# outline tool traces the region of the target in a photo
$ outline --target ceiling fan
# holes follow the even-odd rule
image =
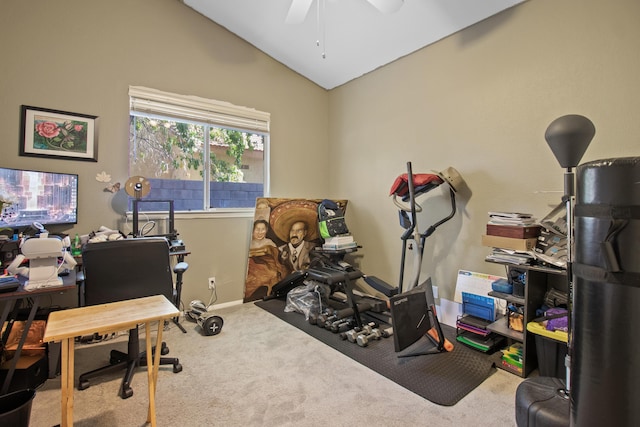
[[[292,0],[286,19],[286,23],[291,24],[298,24],[304,21],[314,0]],[[405,0],[365,0],[382,13],[392,13],[398,10],[403,4]],[[322,0],[318,0],[319,3]]]

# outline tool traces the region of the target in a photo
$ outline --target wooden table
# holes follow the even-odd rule
[[[163,321],[179,315],[178,309],[165,297],[161,295],[148,297],[140,298],[99,305],[76,308],[52,312],[49,316],[44,336],[44,342],[62,341],[61,394],[61,401],[62,427],[73,426],[74,351],[74,337],[79,336],[90,335],[95,333],[106,334],[131,329],[142,322],[145,326],[149,393],[149,406],[147,420],[152,426],[156,426],[155,407],[155,392],[161,351],[152,352],[151,323],[157,322],[156,348],[160,348],[162,340]]]

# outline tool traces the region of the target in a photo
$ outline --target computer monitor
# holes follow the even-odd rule
[[[0,195],[7,202],[0,213],[0,227],[22,229],[30,226],[34,223],[49,225],[76,224],[78,212],[78,175],[71,173],[62,173],[6,168],[0,168]]]

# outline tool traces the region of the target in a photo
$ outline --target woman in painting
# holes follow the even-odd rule
[[[266,237],[269,230],[269,223],[264,219],[257,219],[253,225],[252,238],[249,251],[248,270],[245,286],[245,302],[257,299],[267,295],[271,292],[271,287],[279,281],[285,276],[284,271],[278,259],[279,252],[277,247],[271,239]]]
[[[254,222],[250,250],[259,249],[265,246],[276,246],[274,242],[269,238],[266,237],[267,233],[269,229],[269,223],[264,219],[259,219]]]

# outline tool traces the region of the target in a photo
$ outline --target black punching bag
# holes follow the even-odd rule
[[[637,332],[640,325],[640,156],[599,160],[580,165],[577,169],[577,185],[575,215],[575,233],[573,329],[573,350],[571,376],[571,426],[640,426],[640,337]]]

